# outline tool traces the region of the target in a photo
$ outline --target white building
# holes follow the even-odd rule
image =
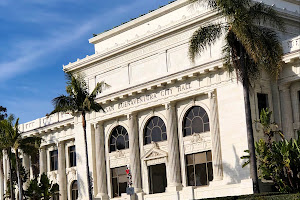
[[[95,54],[64,66],[64,71],[84,73],[91,89],[101,80],[110,85],[96,100],[105,108],[105,112],[87,113],[87,130],[90,173],[93,180],[93,190],[95,199],[131,199],[125,192],[127,181],[125,166],[130,165],[137,200],[151,200],[196,199],[254,193],[249,167],[242,168],[243,162],[240,158],[248,147],[242,85],[225,71],[221,60],[222,39],[209,48],[193,63],[189,60],[187,53],[190,36],[201,25],[215,21],[223,20],[218,14],[203,7],[192,9],[187,0],[179,0],[88,40],[95,46]],[[261,107],[270,107],[274,114],[274,119],[288,138],[293,137],[300,128],[300,53],[299,0],[264,0],[265,3],[273,6],[285,20],[287,29],[286,33],[279,33],[285,53],[283,60],[285,64],[278,82],[273,82],[263,73],[251,94],[252,118],[257,120]],[[78,199],[88,199],[84,144],[82,124],[80,116],[73,116],[61,113],[38,119],[21,125],[24,136],[39,135],[44,138],[39,157],[40,172],[46,172],[51,179],[60,184],[60,199],[72,200],[72,190],[75,197],[78,183]],[[27,169],[32,172],[29,158],[24,155],[23,162]],[[253,124],[256,139],[262,136],[257,126]],[[7,179],[7,160],[3,160],[5,174],[2,180]],[[1,181],[0,199],[6,186],[5,181]]]

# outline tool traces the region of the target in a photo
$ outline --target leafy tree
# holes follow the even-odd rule
[[[293,193],[300,192],[300,132],[298,132],[298,139],[283,140],[278,142],[273,141],[270,146],[265,140],[261,139],[255,144],[256,150],[256,156],[259,164],[260,178],[271,179],[279,192],[284,192]]]
[[[30,181],[30,183],[28,188],[25,192],[24,190],[24,195],[26,200],[49,200],[55,195],[59,192],[59,186],[57,183],[53,184],[53,182],[49,180],[46,174],[44,172],[40,177],[36,177]]]
[[[89,174],[88,153],[87,147],[86,128],[86,112],[94,111],[98,112],[101,110],[103,110],[100,104],[95,101],[96,95],[101,92],[104,84],[103,82],[97,84],[93,91],[90,94],[89,91],[88,86],[84,79],[82,75],[78,74],[74,75],[70,73],[66,73],[67,84],[66,89],[68,96],[62,95],[53,99],[52,102],[54,106],[54,111],[50,114],[58,112],[71,112],[75,114],[79,113],[81,116],[84,135],[86,162],[87,176],[89,196],[89,200],[92,200],[92,187],[91,178]]]
[[[7,112],[6,114],[7,110],[5,107],[0,106],[0,121],[5,119],[7,116]]]
[[[246,118],[248,143],[250,155],[251,175],[255,193],[259,192],[253,133],[249,92],[251,86],[259,76],[261,70],[265,70],[272,78],[277,78],[281,70],[283,50],[275,32],[273,30],[261,25],[270,25],[274,28],[280,30],[284,30],[282,19],[277,14],[272,8],[262,3],[254,2],[250,0],[188,0],[191,2],[206,3],[208,7],[222,15],[226,19],[226,23],[216,23],[203,26],[196,30],[190,40],[189,51],[190,59],[193,61],[203,51],[209,46],[215,43],[216,40],[220,38],[225,34],[225,45],[223,48],[223,58],[225,67],[231,72],[235,69],[238,80],[243,84]]]
[[[29,155],[36,154],[38,151],[41,140],[41,138],[34,136],[23,138],[20,131],[19,130],[19,119],[17,119],[14,124],[14,118],[11,114],[10,118],[0,121],[0,129],[3,131],[0,131],[0,146],[1,146],[5,149],[8,154],[9,161],[10,165],[10,180],[13,180],[12,177],[12,157],[14,154],[16,165],[15,163],[16,168],[16,172],[18,181],[17,180],[19,191],[19,200],[23,200],[23,185],[22,178],[20,174],[20,167],[21,165],[19,157],[19,150],[22,150],[22,152]],[[11,187],[10,187],[12,199],[14,199],[12,183],[12,181],[10,183]],[[11,153],[13,149],[14,153]]]

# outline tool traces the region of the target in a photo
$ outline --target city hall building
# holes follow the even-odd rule
[[[110,87],[104,87],[102,93],[98,95],[97,100],[103,107],[105,112],[87,112],[87,137],[90,174],[93,185],[93,198],[100,200],[128,200],[132,198],[140,200],[185,200],[248,194],[254,193],[249,167],[242,168],[243,162],[240,158],[248,147],[243,89],[242,85],[237,80],[234,73],[230,75],[224,68],[222,58],[223,39],[218,40],[215,44],[209,47],[192,63],[188,56],[189,40],[195,30],[202,25],[225,20],[219,14],[201,6],[193,7],[186,0],[179,0],[94,37],[88,41],[95,46],[95,54],[80,59],[63,67],[65,72],[83,73],[91,91],[98,82],[104,82]],[[59,200],[88,199],[88,191],[85,147],[81,116],[58,113],[19,125],[24,136],[39,135],[44,139],[41,146],[39,156],[39,173],[45,172],[53,182],[59,183],[60,193]],[[264,2],[274,8],[285,21],[286,33],[278,32],[284,51],[283,61],[284,65],[280,78],[275,83],[263,72],[251,92],[252,119],[257,121],[261,108],[269,107],[273,112],[273,119],[288,138],[296,137],[296,131],[300,129],[300,53],[299,0],[265,0]],[[4,173],[1,177],[0,200],[7,187],[6,183],[8,168],[8,162],[5,157],[3,163]],[[131,197],[126,194],[127,181],[126,166],[130,167],[135,195]],[[32,176],[32,160],[24,154],[23,163]],[[259,126],[253,123],[255,141],[263,136]]]

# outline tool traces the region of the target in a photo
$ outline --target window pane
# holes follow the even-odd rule
[[[195,181],[194,166],[192,165],[188,166],[187,167],[187,174],[188,182],[188,186],[195,186]]]
[[[151,138],[149,137],[145,137],[145,144],[150,144],[151,142]]]
[[[165,190],[167,186],[166,172],[166,168],[165,164],[157,164],[159,165],[154,165],[149,167],[150,186],[150,193],[160,193],[165,192]]]
[[[186,136],[191,135],[195,133],[200,133],[205,132],[210,130],[209,127],[209,118],[206,112],[202,107],[198,106],[195,106],[188,110],[184,118],[183,123],[183,128],[184,136]]]
[[[207,151],[207,159],[208,163],[210,161],[212,161],[212,155],[211,151]]]
[[[206,162],[206,152],[201,153],[195,154],[195,164],[207,163]]]
[[[208,180],[211,181],[213,180],[213,173],[212,164],[210,161],[207,165],[208,169]]]
[[[122,193],[126,193],[127,183],[128,182],[121,182],[123,183],[119,183],[119,195],[120,197]]]
[[[165,133],[162,134],[162,139],[163,141],[167,140],[167,134]]]
[[[126,184],[128,180],[127,175],[123,175],[119,176],[119,183],[123,183],[126,182]]]
[[[201,118],[199,117],[195,117],[192,122],[192,134],[195,133],[199,133],[203,132],[203,122]]]
[[[187,155],[186,157],[188,166],[189,165],[194,164],[194,161],[193,160],[194,154],[190,154],[192,155]]]
[[[161,141],[162,140],[161,133],[161,129],[157,127],[154,127],[152,130],[152,141],[157,142]]]
[[[261,93],[257,93],[257,98],[258,104],[259,116],[262,109],[266,109],[268,106],[268,95],[266,94]]]
[[[199,164],[195,166],[196,176],[196,185],[198,186],[207,185],[207,176],[206,165],[204,162],[203,164]]]
[[[125,140],[124,136],[118,136],[116,143],[117,145],[117,149],[120,150],[125,149]]]
[[[117,178],[113,178],[112,181],[113,196],[114,197],[118,197],[119,195],[118,191],[118,187]]]

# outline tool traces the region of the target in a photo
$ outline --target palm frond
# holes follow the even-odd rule
[[[38,151],[38,150],[40,146],[42,139],[39,137],[35,136],[31,136],[31,137],[22,138],[22,140],[20,140],[19,150],[20,148],[25,154],[30,155],[34,155],[39,152]]]
[[[204,4],[208,6],[206,7],[213,9],[217,9],[217,7],[216,0],[189,0],[189,1],[191,4],[196,3],[198,4],[196,5],[200,5]]]
[[[102,81],[103,82],[98,82],[96,86],[90,95],[91,96],[89,97],[94,99],[97,95],[97,94],[102,92],[103,87],[107,86],[107,84]]]
[[[194,33],[190,40],[189,52],[189,56],[193,63],[197,55],[201,55],[200,54],[203,50],[207,49],[208,46],[214,44],[217,39],[222,35],[222,29],[223,29],[222,25],[218,24],[212,24],[214,25],[210,25],[203,27],[201,27],[197,30]]]
[[[105,112],[102,106],[98,103],[94,101],[91,101],[91,110],[93,110],[97,112],[99,112],[101,109],[104,113]]]
[[[247,15],[251,17],[251,21],[257,20],[259,24],[266,24],[271,26],[272,27],[276,28],[281,31],[284,31],[285,29],[284,23],[282,19],[273,8],[260,2],[256,2],[253,6],[250,7],[248,12]]]
[[[50,113],[52,114],[58,112],[76,111],[78,108],[73,98],[70,96],[69,96],[62,95],[57,97],[52,100],[52,103],[54,107],[54,110]]]

